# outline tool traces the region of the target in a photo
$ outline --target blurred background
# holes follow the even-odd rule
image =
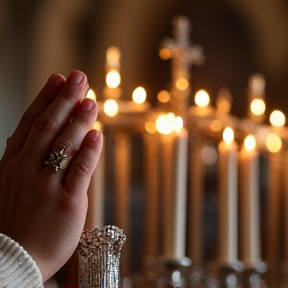
[[[91,85],[100,99],[105,83],[105,61],[106,49],[112,45],[119,47],[122,55],[121,66],[123,97],[130,98],[133,89],[141,84],[147,90],[147,99],[152,105],[156,103],[156,94],[170,84],[170,61],[162,61],[158,55],[160,42],[166,37],[171,37],[172,20],[175,15],[186,15],[192,22],[192,41],[203,47],[206,61],[202,67],[192,66],[192,94],[201,88],[207,90],[213,99],[220,88],[226,85],[231,91],[233,102],[232,113],[238,116],[244,116],[247,110],[246,90],[249,76],[254,73],[262,73],[266,79],[266,94],[267,112],[280,107],[283,112],[287,112],[288,38],[288,2],[283,0],[266,1],[254,0],[217,1],[213,0],[196,1],[190,0],[158,0],[154,1],[134,0],[107,0],[103,1],[83,0],[54,0],[32,1],[1,0],[0,5],[0,93],[1,97],[0,116],[0,152],[5,148],[5,139],[11,134],[23,111],[38,92],[50,74],[56,72],[66,75],[73,69],[80,69],[87,73]]]
[[[67,76],[70,70],[79,69],[87,74],[91,88],[93,88],[99,100],[103,99],[102,93],[105,86],[105,65],[107,48],[113,45],[121,50],[121,87],[123,92],[122,99],[130,99],[135,87],[142,86],[146,89],[148,102],[153,106],[157,104],[157,95],[160,90],[169,89],[171,78],[171,62],[159,59],[159,46],[163,39],[172,36],[172,19],[176,16],[183,15],[188,17],[192,24],[191,38],[193,43],[202,46],[206,61],[202,66],[192,66],[191,95],[200,89],[204,89],[210,94],[212,105],[215,101],[218,91],[224,86],[229,88],[233,98],[233,103],[231,113],[239,117],[245,117],[248,110],[247,90],[249,77],[258,72],[266,78],[266,96],[267,116],[272,110],[279,109],[288,115],[288,2],[284,0],[233,0],[204,0],[200,1],[188,0],[107,0],[103,1],[87,0],[32,0],[28,1],[0,0],[0,95],[1,99],[0,112],[0,155],[4,151],[7,137],[11,135],[28,104],[33,100],[51,73],[58,72]],[[144,208],[141,204],[143,200],[142,173],[142,159],[133,159],[134,167],[132,178],[134,182],[135,196],[131,211],[134,215],[133,227],[136,232],[132,235],[134,256],[133,274],[140,269],[143,252],[140,248],[143,243],[143,218]],[[112,195],[107,191],[105,222],[112,224],[111,200]],[[212,259],[214,237],[206,241],[206,260]],[[105,181],[110,189],[111,174],[107,173]],[[211,175],[209,187],[215,184]],[[205,236],[215,235],[207,231]],[[208,202],[205,209],[211,209]],[[213,199],[212,210],[216,207]]]

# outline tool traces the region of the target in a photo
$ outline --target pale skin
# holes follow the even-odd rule
[[[79,71],[72,71],[67,78],[58,74],[52,74],[43,88],[24,114],[14,133],[7,141],[7,147],[0,163],[0,232],[7,235],[22,245],[37,263],[42,274],[43,282],[47,280],[66,263],[77,247],[84,226],[88,203],[87,192],[91,177],[98,161],[102,146],[102,134],[98,131],[91,128],[96,119],[98,111],[96,102],[84,97],[89,87],[86,75]],[[67,146],[65,152],[69,157],[69,163],[67,168],[56,173],[52,165],[44,165],[51,151],[60,151],[63,146]]]

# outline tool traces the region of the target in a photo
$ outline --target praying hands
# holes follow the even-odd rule
[[[14,133],[7,141],[7,147],[0,164],[0,233],[4,238],[0,242],[0,252],[6,254],[14,247],[10,241],[21,248],[30,257],[35,261],[34,270],[38,267],[44,282],[65,264],[77,247],[84,226],[88,203],[87,192],[91,177],[97,163],[102,147],[102,134],[98,131],[91,128],[97,117],[97,105],[94,100],[85,98],[88,88],[87,76],[79,71],[72,71],[67,78],[58,74],[51,75],[46,84],[24,114]],[[19,267],[10,275],[6,275],[9,271],[4,273],[1,269],[1,265],[5,265],[5,259],[0,258],[0,288],[4,284],[8,287],[42,287],[37,284],[23,286],[28,280],[23,273],[28,273],[26,268],[24,272]],[[7,283],[8,279],[15,279],[24,279],[20,284]],[[25,261],[20,266],[26,265]]]

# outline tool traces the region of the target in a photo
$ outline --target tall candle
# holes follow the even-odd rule
[[[234,131],[229,127],[224,130],[223,137],[223,141],[220,142],[218,147],[219,155],[219,227],[220,261],[225,264],[230,264],[238,260],[238,235],[237,214],[238,212],[237,205],[237,153],[238,147],[234,140]]]
[[[130,253],[129,246],[130,225],[129,204],[130,172],[131,174],[131,142],[130,138],[127,134],[123,133],[119,133],[115,138],[115,147],[114,145],[115,161],[114,165],[115,167],[115,179],[116,201],[115,221],[117,226],[123,229],[127,237],[127,245],[123,246],[123,249],[121,259],[121,270],[124,277],[129,276],[130,274]]]
[[[241,259],[247,267],[252,267],[261,261],[260,256],[261,247],[260,238],[260,224],[259,191],[259,156],[257,151],[255,148],[256,142],[254,136],[250,135],[245,138],[244,144],[239,153],[239,189],[240,207],[241,222],[240,220],[241,232]]]
[[[97,166],[92,176],[90,184],[88,190],[88,208],[85,225],[85,229],[101,228],[101,230],[104,225],[104,191],[105,157],[105,146],[103,142],[103,146]]]
[[[183,128],[176,133],[173,143],[173,172],[172,179],[174,180],[172,184],[172,206],[171,213],[173,217],[171,225],[172,225],[172,241],[171,250],[167,253],[176,258],[181,258],[186,256],[186,210],[187,201],[186,203],[187,195],[187,175],[188,153],[188,134],[187,129]]]
[[[172,198],[172,171],[172,167],[173,163],[172,159],[173,143],[173,137],[170,133],[169,135],[160,135],[159,156],[159,183],[159,187],[162,201],[158,204],[162,205],[160,209],[161,213],[161,220],[160,224],[161,234],[161,243],[164,243],[160,247],[160,253],[165,255],[173,253],[171,252],[173,229],[172,222],[173,216],[171,212]]]
[[[203,227],[202,223],[203,199],[203,163],[201,155],[202,143],[198,137],[192,137],[189,146],[189,152],[190,150],[189,159],[190,159],[189,164],[189,199],[188,206],[189,204],[188,215],[188,222],[187,239],[188,243],[187,248],[187,255],[193,262],[193,267],[202,267],[203,263],[203,246],[202,231]]]
[[[268,224],[267,222],[268,229],[267,238],[268,242],[267,251],[267,261],[269,266],[269,270],[272,272],[270,280],[273,284],[276,280],[274,276],[277,270],[279,261],[280,235],[280,207],[282,168],[282,151],[275,153],[271,153],[269,159],[269,181],[268,210]]]
[[[145,203],[146,207],[145,220],[145,256],[153,256],[155,257],[159,255],[159,219],[158,214],[159,210],[158,205],[159,201],[158,178],[159,175],[158,170],[157,151],[158,153],[158,135],[152,134],[148,134],[144,136],[145,164],[145,189],[146,199]]]

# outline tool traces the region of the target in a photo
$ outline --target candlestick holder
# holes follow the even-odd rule
[[[175,258],[171,258],[159,257],[158,265],[159,269],[159,276],[156,283],[157,288],[184,288],[188,287],[188,283],[189,273],[192,262],[189,257]]]
[[[235,288],[244,287],[243,284],[243,277],[244,267],[243,263],[239,261],[236,261],[232,263],[222,264],[219,267],[219,287],[224,288]]]
[[[267,287],[267,282],[265,278],[264,277],[267,271],[267,266],[265,262],[260,262],[250,267],[245,267],[245,269],[243,273],[243,287],[252,288],[262,288]]]
[[[122,229],[111,225],[106,225],[102,230],[97,228],[83,231],[78,248],[80,250],[79,261],[79,280],[81,288],[115,288],[120,287],[120,269],[119,265],[120,261],[120,253],[122,246],[126,239]]]

